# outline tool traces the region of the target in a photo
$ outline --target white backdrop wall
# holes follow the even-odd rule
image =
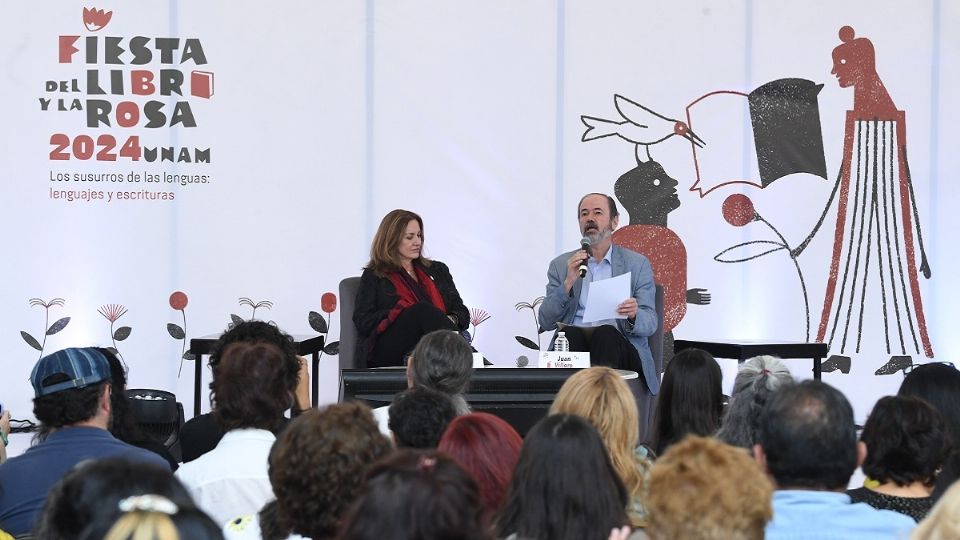
[[[0,37],[2,55],[0,172],[6,192],[0,217],[6,245],[0,292],[0,346],[4,352],[0,399],[18,418],[30,416],[29,371],[39,355],[20,332],[44,342],[45,327],[66,316],[71,321],[43,343],[45,352],[77,345],[116,345],[130,367],[131,386],[171,389],[188,405],[193,397],[191,362],[177,375],[183,342],[170,337],[167,323],[182,325],[188,338],[222,331],[234,313],[247,319],[253,311],[238,298],[273,302],[256,313],[294,334],[313,334],[306,316],[343,277],[359,274],[380,216],[396,207],[413,209],[425,217],[426,253],[449,264],[465,302],[493,316],[476,331],[475,345],[498,365],[511,365],[528,351],[513,336],[536,338],[530,312],[513,307],[543,294],[547,261],[579,241],[574,212],[579,197],[589,191],[613,192],[616,179],[637,164],[632,144],[613,136],[583,143],[582,115],[617,119],[613,94],[619,94],[671,118],[686,120],[686,106],[709,91],[747,92],[777,78],[802,78],[824,85],[818,97],[827,180],[804,172],[782,178],[764,188],[743,184],[721,186],[701,197],[690,144],[677,136],[649,147],[651,155],[678,184],[679,207],[669,214],[669,227],[686,245],[686,286],[710,292],[710,305],[690,305],[673,332],[677,339],[712,337],[804,340],[804,307],[793,263],[784,251],[741,264],[720,264],[713,257],[734,244],[772,236],[759,222],[736,228],[725,221],[721,204],[730,194],[744,193],[793,247],[806,238],[825,206],[843,158],[844,117],[853,104],[853,88],[840,88],[830,69],[840,27],[849,25],[875,45],[877,70],[898,109],[905,111],[915,200],[932,277],[919,280],[934,361],[952,360],[959,338],[951,330],[960,317],[949,294],[959,270],[950,235],[957,229],[957,194],[950,177],[958,167],[955,99],[960,87],[960,8],[952,2],[803,2],[774,1],[688,2],[533,0],[345,2],[158,1],[128,3],[105,0],[92,4],[64,1],[5,5],[11,25]],[[209,164],[85,159],[51,160],[51,134],[140,138],[141,145],[211,149]],[[189,102],[197,127],[88,126],[83,111],[41,111],[40,98],[71,101],[161,101],[168,116],[177,101]],[[721,107],[725,120],[692,116],[694,129],[707,143],[697,156],[758,184],[749,114]],[[111,65],[84,62],[86,36],[119,36],[127,49],[132,37],[197,39],[207,62],[186,61],[163,65],[157,52],[147,65]],[[874,341],[852,355],[851,371],[823,375],[850,396],[861,420],[878,396],[896,391],[901,375],[873,375],[892,355]],[[213,96],[134,96],[127,78],[134,69],[213,72]],[[833,244],[836,202],[818,233],[798,259],[808,288],[813,334],[819,324]],[[56,174],[208,175],[207,184],[53,181]],[[175,200],[66,201],[50,191],[171,192]],[[105,82],[112,68],[125,76],[124,92],[106,97],[90,95],[85,72],[96,69]],[[325,356],[319,372],[322,403],[337,399],[336,358]],[[129,310],[113,324],[132,328],[128,339],[112,342],[110,323],[97,309],[117,303]],[[96,32],[83,27],[83,7],[113,12],[108,24]],[[58,36],[81,35],[72,63],[58,63]],[[46,91],[46,82],[75,80],[80,92]],[[172,308],[168,298],[177,290],[189,297],[183,313]],[[64,299],[63,305],[30,305],[32,299]],[[335,313],[329,340],[335,340],[340,326]],[[806,362],[795,362],[795,374],[808,374]],[[911,354],[912,363],[930,361],[922,354]]]

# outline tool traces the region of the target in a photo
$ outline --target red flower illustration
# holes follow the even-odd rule
[[[86,28],[90,31],[96,32],[106,26],[110,21],[112,17],[112,11],[106,12],[102,9],[90,8],[83,8],[83,21]]]
[[[98,311],[103,316],[112,323],[115,322],[127,312],[127,310],[124,306],[117,304],[108,304],[100,307]]]
[[[335,294],[331,292],[327,292],[322,295],[321,300],[321,308],[325,313],[330,314],[337,309],[337,298]]]
[[[724,201],[722,207],[722,212],[725,220],[732,225],[736,227],[741,227],[755,220],[759,217],[756,212],[752,202],[746,195],[738,194],[734,194],[727,197]]]
[[[169,302],[172,309],[179,310],[183,310],[187,306],[188,302],[188,298],[186,294],[180,291],[176,291],[170,295]]]

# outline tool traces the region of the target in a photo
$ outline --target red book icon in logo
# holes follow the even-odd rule
[[[209,99],[214,93],[214,74],[210,72],[195,70],[191,72],[191,95],[198,97]]]

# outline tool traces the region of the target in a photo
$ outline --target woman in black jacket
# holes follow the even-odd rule
[[[414,212],[398,209],[388,213],[380,223],[371,247],[371,258],[362,275],[353,319],[360,336],[366,339],[365,348],[369,367],[400,366],[422,336],[432,331],[441,329],[464,331],[469,323],[469,314],[455,286],[447,265],[422,257],[423,239],[423,226],[421,217]]]

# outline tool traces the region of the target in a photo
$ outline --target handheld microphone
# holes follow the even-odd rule
[[[591,251],[592,241],[589,237],[585,236],[580,241],[581,249],[585,251],[589,257]],[[581,278],[585,277],[588,268],[586,259],[580,265],[578,269],[578,273]]]

